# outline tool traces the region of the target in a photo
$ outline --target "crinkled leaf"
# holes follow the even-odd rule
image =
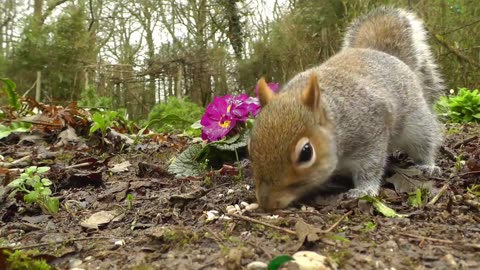
[[[234,151],[247,146],[248,139],[249,135],[248,129],[245,129],[244,131],[239,134],[237,134],[234,136],[225,140],[213,142],[209,143],[209,145],[220,150],[225,151]]]
[[[281,255],[274,258],[269,262],[268,266],[268,270],[276,270],[280,269],[281,266],[286,263],[294,260],[294,258],[288,255]]]
[[[365,200],[371,203],[377,211],[387,217],[407,217],[407,215],[399,214],[394,210],[386,205],[377,198],[369,196],[365,196],[360,199]]]
[[[183,177],[196,176],[200,175],[202,170],[201,165],[196,159],[197,155],[201,153],[204,148],[201,144],[192,144],[186,149],[172,162],[168,168],[169,172],[179,177]]]
[[[434,185],[434,181],[424,179],[422,171],[416,168],[410,168],[404,169],[396,166],[392,167],[395,172],[395,174],[385,180],[394,185],[396,192],[401,193],[409,193],[414,192],[418,189],[425,189],[432,194],[436,193],[436,189]]]

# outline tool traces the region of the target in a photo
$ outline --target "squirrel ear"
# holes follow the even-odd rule
[[[320,87],[318,83],[318,80],[316,75],[312,73],[310,76],[308,86],[303,92],[301,99],[304,105],[308,106],[312,111],[316,111],[319,108],[321,91]]]
[[[266,106],[274,96],[275,95],[273,91],[270,88],[263,77],[258,81],[257,86],[258,84],[258,95],[260,103],[262,107]]]

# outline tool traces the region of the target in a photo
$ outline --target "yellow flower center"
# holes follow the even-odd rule
[[[218,122],[219,126],[225,129],[229,127],[231,122],[232,121],[224,121],[223,124],[220,122]]]

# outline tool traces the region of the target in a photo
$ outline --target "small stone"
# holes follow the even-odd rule
[[[248,205],[245,207],[245,210],[249,211],[258,209],[259,208],[259,204],[257,203],[253,203]]]
[[[222,194],[218,194],[219,199],[220,198],[222,198],[226,195]]]
[[[246,208],[249,204],[247,202],[243,201],[241,203],[240,201],[240,205],[242,208]]]
[[[76,268],[82,264],[83,263],[82,260],[78,259],[73,259],[69,261],[69,263],[70,269],[75,268]]]
[[[241,210],[240,206],[238,204],[234,204],[236,205],[234,206],[237,211],[240,212]]]
[[[232,189],[228,189],[227,194],[228,195],[232,194],[233,192],[234,194],[234,190]]]
[[[88,256],[84,258],[84,261],[91,261],[95,258],[92,256]]]
[[[238,210],[234,207],[236,206],[230,205],[229,204],[226,208],[226,210],[228,214],[232,214],[236,212]]]
[[[326,257],[317,253],[310,251],[299,251],[292,256],[299,267],[299,270],[330,270],[331,268],[326,265],[324,265],[328,262]]]
[[[452,269],[454,269],[458,267],[458,265],[456,261],[455,260],[454,256],[451,254],[446,254],[442,259],[447,266]]]
[[[250,190],[250,185],[246,184],[245,187],[246,190]]]
[[[252,262],[247,265],[247,269],[252,270],[266,270],[268,268],[268,264],[265,263],[260,261],[256,261]]]
[[[206,213],[207,217],[206,221],[212,221],[219,218],[218,217],[219,212],[215,210],[211,210],[207,212]]]
[[[119,246],[124,246],[125,244],[125,240],[121,239],[122,240],[118,240],[114,242],[114,245]]]

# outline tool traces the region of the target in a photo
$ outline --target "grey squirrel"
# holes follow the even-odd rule
[[[366,195],[378,195],[388,154],[398,150],[406,152],[413,160],[418,168],[430,175],[439,173],[440,169],[435,164],[436,155],[442,140],[440,125],[433,110],[434,103],[442,94],[444,87],[430,48],[423,23],[415,14],[403,9],[383,7],[355,20],[348,29],[341,50],[322,64],[297,74],[276,93],[272,92],[263,78],[259,79],[259,98],[262,108],[254,124],[248,144],[248,149],[252,164],[257,199],[262,209],[271,210],[286,207],[293,201],[320,186],[334,175],[347,175],[352,176],[354,187],[345,194],[351,199]]]

